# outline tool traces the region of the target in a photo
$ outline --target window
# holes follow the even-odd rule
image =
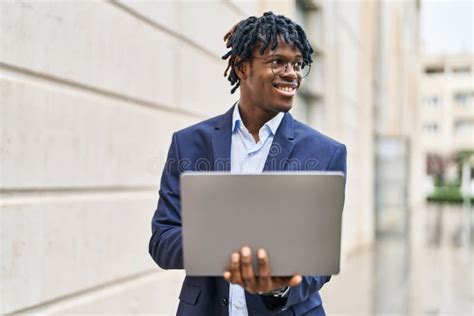
[[[427,123],[423,125],[423,131],[426,133],[433,134],[437,133],[439,128],[437,123]]]
[[[444,73],[444,66],[426,66],[424,70],[425,73],[430,75],[433,74],[440,74]]]
[[[454,125],[455,133],[459,135],[472,135],[474,132],[474,120],[463,119],[461,120],[457,120]]]
[[[462,65],[458,66],[453,66],[452,71],[454,72],[452,73],[456,73],[469,74],[471,71],[471,66],[469,65]]]
[[[437,107],[441,105],[441,97],[437,96],[429,95],[431,96],[427,96],[423,97],[423,104],[430,107]]]
[[[474,97],[474,92],[456,92],[454,96],[455,103],[459,106],[468,107],[472,106],[473,102],[472,101]]]

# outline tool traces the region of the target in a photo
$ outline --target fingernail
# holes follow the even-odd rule
[[[258,252],[258,258],[260,259],[264,259],[266,255],[266,253],[264,249],[259,249]]]
[[[231,259],[233,263],[237,263],[239,259],[239,254],[237,253],[233,253],[231,257]]]
[[[251,255],[251,251],[249,247],[243,247],[241,251],[242,255],[245,256],[249,256]]]

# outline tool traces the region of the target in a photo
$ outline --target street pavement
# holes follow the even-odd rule
[[[460,207],[448,206],[430,206],[424,205],[410,212],[408,233],[399,235],[382,235],[377,237],[375,245],[355,252],[346,259],[341,267],[341,273],[324,286],[321,292],[327,314],[340,316],[373,315],[413,316],[424,315],[474,315],[474,277],[473,237],[469,230],[469,222],[472,226],[472,215]]]

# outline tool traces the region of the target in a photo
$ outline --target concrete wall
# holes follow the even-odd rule
[[[375,80],[377,87],[374,103],[376,116],[375,132],[378,136],[404,140],[408,146],[406,161],[409,167],[405,182],[407,187],[406,192],[407,208],[411,210],[418,207],[423,200],[422,189],[422,156],[419,150],[421,143],[419,136],[418,123],[420,117],[418,104],[419,96],[419,25],[420,1],[381,1],[378,14],[380,23],[379,27],[377,51],[378,67]]]
[[[326,112],[330,122],[327,126],[328,133],[346,144],[348,152],[348,173],[346,195],[346,203],[343,220],[343,250],[346,255],[362,247],[370,245],[373,241],[373,153],[373,138],[372,91],[373,65],[372,56],[373,34],[376,24],[374,17],[374,3],[368,2],[351,2],[325,1],[323,8],[328,13],[324,16],[325,42],[326,50],[324,55],[325,61],[324,67],[328,76],[326,83]]]
[[[100,312],[174,314],[182,272],[162,272],[150,259],[147,248],[150,231],[150,220],[155,209],[160,175],[173,131],[226,110],[239,96],[230,96],[230,86],[223,76],[226,63],[219,58],[225,51],[223,36],[231,26],[254,9],[254,4],[227,1],[199,2],[102,1],[56,2],[2,1],[0,42],[1,140],[1,303],[0,313],[26,312],[50,314]]]

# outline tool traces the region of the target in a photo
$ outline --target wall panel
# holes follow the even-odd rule
[[[114,187],[149,186],[157,186],[170,142],[172,132],[198,120],[197,118],[132,104],[111,99],[92,96],[72,90],[58,89],[19,79],[3,77],[0,82],[2,101],[0,108],[2,119],[3,144],[2,161],[3,170],[1,187],[10,189],[19,188]]]
[[[128,13],[109,3],[92,1],[29,2],[4,1],[1,6],[8,14],[2,15],[1,26],[1,61],[10,65],[31,70],[47,76],[52,76],[90,87],[170,107],[174,107],[179,91],[179,81],[174,70],[174,65],[179,62],[176,55],[178,40],[138,20]]]
[[[46,309],[46,313],[53,315],[77,315],[90,314],[137,315],[141,315],[146,314],[160,316],[172,316],[176,315],[179,294],[182,282],[184,278],[184,272],[175,270],[164,273],[159,272],[109,289],[88,295],[84,298],[80,297],[64,304],[56,304]]]
[[[36,304],[148,270],[158,269],[148,254],[148,241],[151,233],[150,220],[156,206],[157,192],[139,192],[74,194],[62,195],[39,194],[34,198],[27,196],[11,197],[3,200],[1,213],[2,219],[0,236],[2,246],[1,263],[3,312],[9,312]]]
[[[130,9],[156,24],[176,33],[213,55],[218,59],[222,56],[226,49],[223,38],[227,31],[235,24],[240,21],[243,17],[224,1],[215,0],[213,1],[162,1],[156,3],[148,1],[138,1],[122,0],[117,2]],[[204,23],[195,23],[197,19]]]

